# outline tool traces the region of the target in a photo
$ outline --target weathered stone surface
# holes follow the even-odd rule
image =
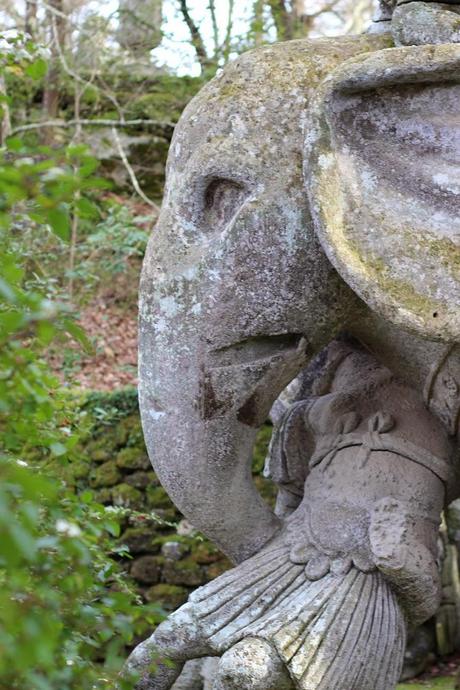
[[[187,601],[189,590],[183,587],[171,584],[161,583],[151,587],[146,593],[146,599],[151,602],[160,604],[165,611],[173,611]]]
[[[394,47],[391,35],[284,44],[247,54],[230,65],[190,104],[175,132],[168,163],[168,185],[156,233],[149,246],[141,283],[141,408],[148,447],[160,480],[186,517],[219,544],[239,566],[199,590],[132,655],[129,665],[142,671],[139,689],[169,690],[186,658],[223,654],[216,681],[220,690],[259,688],[279,687],[389,690],[395,686],[402,665],[407,625],[421,623],[436,612],[442,591],[435,551],[439,518],[445,500],[460,495],[453,466],[460,415],[460,328],[459,85],[460,46],[453,44]],[[275,514],[261,499],[249,475],[254,438],[276,397],[311,359],[310,391],[281,416],[268,467],[280,490]],[[265,649],[264,670],[273,662],[271,677],[257,677],[253,637]],[[154,677],[147,671],[152,648],[163,650],[176,665],[160,664]],[[324,352],[320,351],[343,331],[362,342],[334,343]],[[165,568],[184,571],[191,564],[165,559]],[[415,43],[426,41],[419,26]]]
[[[327,254],[347,283],[381,316],[405,329],[410,328],[425,337],[438,338],[447,342],[460,340],[460,224],[457,150],[459,146],[456,121],[460,96],[460,85],[454,81],[460,70],[460,46],[445,45],[402,48],[377,52],[346,63],[331,75],[318,94],[317,108],[309,125],[305,166],[308,190],[317,230]]]
[[[125,447],[120,450],[116,457],[116,463],[119,468],[126,471],[143,470],[148,470],[150,467],[150,463],[148,457],[145,452],[141,449],[133,447]]]
[[[127,483],[123,482],[113,487],[112,492],[112,500],[114,505],[141,511],[144,505],[144,496],[142,492]]]
[[[147,505],[153,509],[158,513],[158,509],[166,509],[170,508],[171,504],[169,497],[165,490],[162,486],[149,485],[146,490],[146,497]]]
[[[181,560],[182,557],[190,552],[190,549],[188,545],[175,541],[167,541],[162,545],[161,552],[163,556],[167,559],[175,561]]]
[[[248,639],[237,644],[228,652],[224,654],[219,665],[217,675],[213,687],[217,690],[240,690],[244,687],[248,687],[248,675],[251,679],[251,687],[255,690],[293,690],[294,686],[287,672],[279,663],[279,658],[267,642],[260,639]]]
[[[163,571],[163,576],[166,581],[172,584],[195,587],[204,584],[207,580],[206,574],[203,568],[198,565],[192,559],[188,558],[186,559],[173,561],[172,559],[165,560]]]
[[[145,666],[149,648],[167,651],[175,663],[203,655],[222,655],[214,686],[224,690],[337,688],[344,690],[388,690],[394,687],[402,670],[407,620],[412,626],[424,622],[436,612],[441,598],[441,580],[437,565],[439,521],[447,487],[454,481],[454,447],[443,424],[427,410],[417,392],[398,381],[367,352],[346,343],[334,343],[330,348],[315,381],[316,394],[287,408],[274,434],[267,469],[280,487],[279,517],[283,519],[282,531],[256,555],[191,595],[188,603],[171,616],[132,657],[133,666]],[[167,689],[175,678],[161,673],[154,680],[147,672],[138,688]],[[263,638],[264,660],[259,669],[252,638]],[[282,493],[300,497],[297,502],[285,500]],[[186,560],[173,564],[183,570]],[[338,640],[344,653],[337,654]]]
[[[414,1],[397,6],[392,17],[392,33],[397,46],[456,43],[460,42],[460,6],[435,2]]]
[[[114,460],[110,460],[105,462],[91,473],[90,480],[90,486],[94,488],[111,487],[121,481],[121,474]]]
[[[285,43],[242,56],[203,89],[187,108],[181,123],[177,126],[169,157],[169,180],[155,238],[149,247],[143,270],[140,311],[140,398],[146,440],[159,477],[176,504],[198,529],[205,529],[233,558],[240,559],[260,547],[279,525],[252,485],[247,471],[257,427],[265,420],[273,400],[317,348],[327,343],[358,302],[330,264],[314,234],[302,177],[303,125],[310,102],[321,80],[337,65],[354,56],[390,45],[390,37],[364,37],[337,41],[332,51],[330,41]]]
[[[131,576],[137,581],[143,584],[147,584],[151,585],[156,584],[159,582],[161,574],[161,563],[159,563],[158,558],[154,556],[147,555],[139,558],[134,561],[130,569]]]
[[[120,538],[120,544],[123,544],[127,546],[132,554],[149,553],[158,553],[160,549],[160,545],[155,542],[155,536],[152,532],[151,526],[147,525],[146,527],[133,527],[126,530]]]
[[[155,482],[155,475],[151,472],[136,471],[131,474],[126,476],[125,477],[125,482],[129,485],[137,489],[143,490]]]

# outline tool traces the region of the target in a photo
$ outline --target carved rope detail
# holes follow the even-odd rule
[[[403,457],[424,467],[434,473],[443,483],[447,484],[453,476],[452,468],[449,463],[426,450],[405,439],[387,435],[395,427],[395,421],[392,416],[384,412],[379,411],[368,420],[368,432],[363,434],[355,433],[338,434],[331,444],[319,448],[313,455],[309,464],[310,469],[322,463],[322,468],[324,472],[339,451],[351,447],[360,447],[361,467],[365,465],[372,451],[388,451],[395,455]]]

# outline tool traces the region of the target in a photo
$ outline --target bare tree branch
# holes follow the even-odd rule
[[[29,5],[35,5],[36,7],[40,6],[41,7],[51,14],[61,18],[67,22],[71,22],[70,16],[63,11],[54,5],[49,3],[44,0],[28,0]]]
[[[214,56],[217,61],[219,54],[220,50],[219,39],[219,33],[216,14],[215,4],[215,0],[209,0],[209,8],[211,16],[211,21],[213,34],[214,52]]]
[[[51,53],[51,58],[43,92],[42,108],[45,118],[54,118],[58,115],[60,95],[60,69],[59,64],[62,53],[62,46],[64,45],[67,27],[61,16],[57,16],[48,12],[47,15],[51,25],[51,41],[50,45]],[[63,0],[51,0],[50,5],[56,10],[61,13],[63,12]],[[50,136],[48,132],[45,136],[45,143],[51,143]]]
[[[251,32],[254,37],[254,42],[256,47],[261,46],[263,41],[264,25],[264,10],[265,0],[255,0],[253,7],[253,18],[251,24]]]
[[[314,13],[306,15],[302,15],[306,17],[311,21],[318,17],[322,14],[325,13],[330,12],[333,10],[340,0],[331,0],[331,1],[322,6],[319,10]]]
[[[195,50],[200,65],[203,73],[209,66],[209,59],[205,45],[199,29],[197,25],[192,18],[187,4],[187,0],[179,0],[179,6],[184,20],[189,30],[192,44]]]
[[[83,118],[78,120],[74,119],[66,121],[59,119],[27,124],[16,127],[11,130],[11,135],[23,132],[39,129],[45,127],[71,128],[81,126],[110,127],[120,128],[121,127],[146,126],[147,127],[151,126],[156,127],[166,136],[170,136],[175,126],[174,123],[148,119],[119,120],[105,119],[85,119]]]
[[[225,39],[224,37],[223,52],[224,62],[227,63],[230,55],[231,47],[231,38],[233,26],[233,18],[234,4],[234,0],[228,0],[228,12],[226,32]]]
[[[286,5],[285,0],[267,0],[267,5],[270,7],[277,34],[278,40],[287,40],[292,38],[292,16],[290,11]]]
[[[157,204],[147,197],[141,188],[134,171],[126,155],[116,128],[112,126],[112,135],[120,157],[127,171],[134,189],[143,200],[143,201],[149,205],[159,214],[160,210]]]
[[[4,97],[4,99],[0,104],[0,146],[4,144],[6,138],[11,135],[12,131],[9,107],[7,99],[6,85],[3,73],[0,73],[0,95]]]
[[[26,0],[25,25],[25,33],[29,35],[33,39],[35,38],[37,30],[37,3]]]

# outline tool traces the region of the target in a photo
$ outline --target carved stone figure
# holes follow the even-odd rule
[[[324,373],[330,384],[326,393],[295,403],[284,415],[273,442],[269,468],[281,489],[276,513],[284,519],[281,531],[256,555],[191,595],[189,602],[172,615],[136,653],[132,662],[144,667],[155,651],[177,664],[161,667],[145,687],[170,688],[186,659],[223,654],[215,684],[215,688],[292,688],[291,677],[297,688],[354,688],[377,690],[393,686],[401,673],[407,623],[417,625],[435,613],[440,600],[441,584],[436,562],[438,529],[445,493],[453,480],[452,445],[442,424],[426,409],[419,395],[398,381],[369,354],[339,344]],[[263,655],[263,674],[254,679],[254,656]]]
[[[148,249],[141,285],[140,356],[140,401],[146,440],[157,474],[182,512],[234,560],[235,568],[199,590],[146,641],[135,650],[127,666],[140,672],[139,690],[171,688],[186,659],[221,655],[213,690],[289,690],[391,690],[399,676],[408,628],[435,613],[441,593],[435,546],[444,502],[460,495],[457,476],[460,399],[460,51],[455,32],[447,29],[454,9],[432,4],[444,29],[434,25],[432,45],[423,2],[403,6],[384,5],[380,33],[334,40],[298,41],[267,47],[242,56],[209,83],[187,108],[175,132],[168,163],[168,183],[159,222]],[[304,369],[286,408],[278,402],[279,419],[267,468],[280,489],[275,513],[262,501],[250,479],[250,463],[254,438],[277,396]],[[151,669],[156,652],[169,660]]]

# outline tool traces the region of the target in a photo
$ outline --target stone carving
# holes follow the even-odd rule
[[[457,476],[460,362],[460,119],[460,50],[455,33],[434,33],[433,44],[450,37],[451,42],[430,46],[421,28],[401,33],[403,12],[420,12],[411,2],[392,21],[380,21],[389,31],[360,37],[279,44],[244,55],[206,86],[187,108],[172,141],[164,205],[145,262],[141,287],[140,356],[140,401],[146,440],[158,476],[184,515],[209,536],[232,558],[237,567],[199,590],[133,654],[127,667],[140,670],[139,690],[171,688],[186,659],[222,654],[213,689],[390,690],[396,683],[401,666],[407,629],[436,612],[441,593],[435,546],[443,503],[460,495]],[[309,361],[314,361],[298,385],[297,398],[281,415],[268,466],[281,491],[273,513],[256,492],[249,473],[253,440],[276,398]],[[150,671],[154,648],[173,661]],[[345,330],[360,346],[333,340]]]
[[[452,479],[452,447],[443,425],[427,411],[419,395],[399,382],[370,355],[344,345],[337,345],[340,362],[328,393],[295,403],[283,416],[272,445],[268,469],[282,488],[276,511],[283,519],[283,529],[255,556],[193,593],[188,602],[159,627],[154,636],[136,651],[131,663],[144,667],[155,651],[178,663],[173,667],[164,666],[140,688],[169,689],[186,659],[210,655],[222,655],[214,688],[259,688],[265,690],[294,687],[303,688],[357,688],[369,690],[392,687],[399,678],[403,661],[407,620],[415,626],[434,614],[440,601],[441,583],[436,563],[438,530],[446,487]]]

